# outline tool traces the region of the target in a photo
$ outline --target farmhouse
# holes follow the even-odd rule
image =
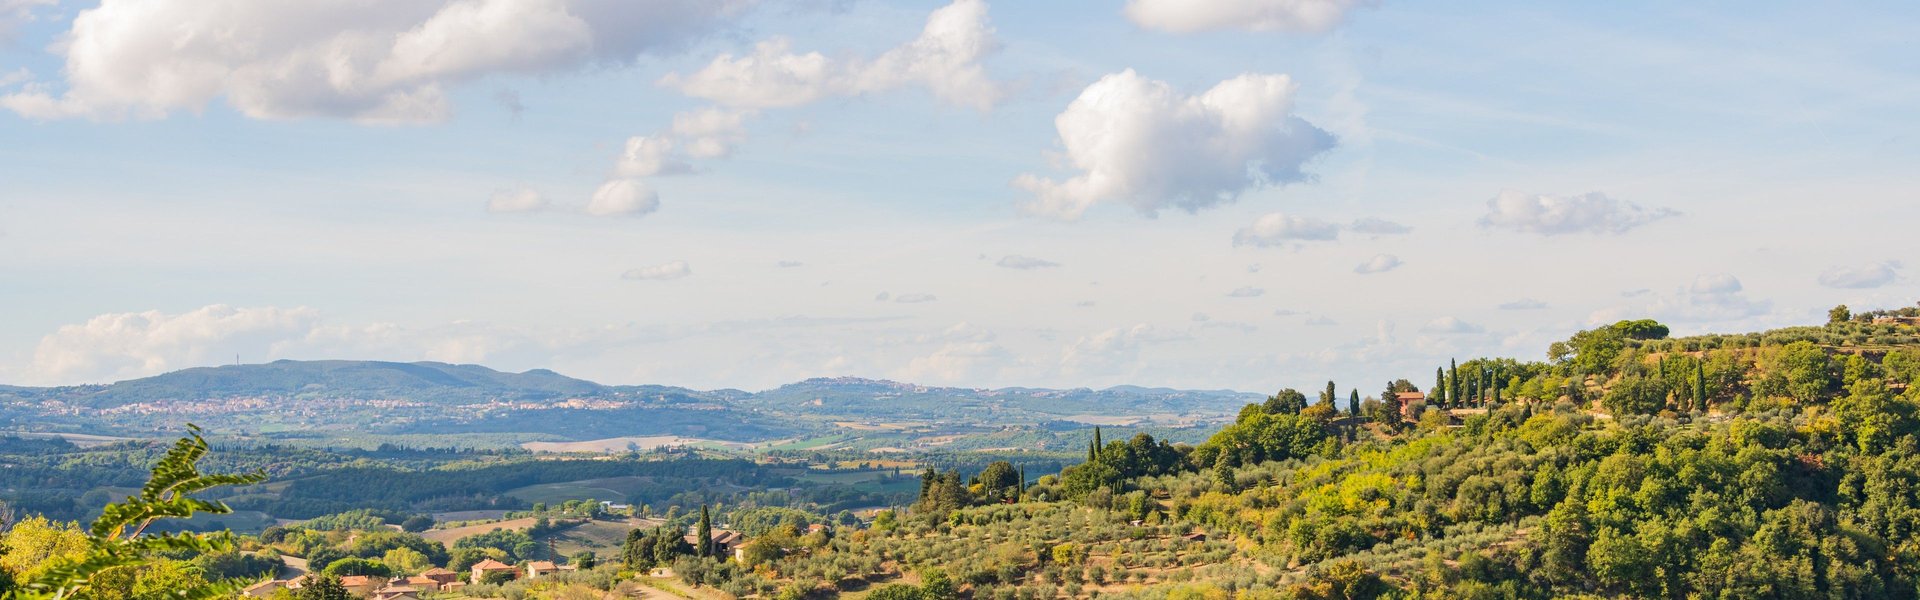
[[[370,600],[419,600],[419,589],[410,586],[400,585],[389,585],[376,591],[370,596]]]
[[[1426,400],[1425,393],[1417,392],[1400,392],[1395,394],[1395,399],[1399,411],[1405,417],[1410,417],[1411,406],[1416,403],[1424,404]]]
[[[472,565],[470,582],[474,584],[483,583],[488,575],[499,572],[504,572],[517,574],[517,569],[510,565],[488,558]]]
[[[563,571],[574,571],[579,568],[574,565],[557,565],[553,562],[549,561],[531,561],[524,564],[529,579],[537,578],[541,576]]]
[[[742,558],[744,547],[748,541],[745,535],[737,531],[717,529],[711,532],[711,543],[717,555],[731,555],[738,559]],[[697,532],[684,536],[685,541],[690,545],[698,546]]]
[[[342,577],[339,583],[351,594],[361,597],[369,596],[377,589],[381,587],[382,581],[370,576],[355,575]]]

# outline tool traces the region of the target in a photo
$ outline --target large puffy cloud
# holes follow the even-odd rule
[[[40,83],[0,99],[0,105],[29,117],[160,117],[175,111],[200,111],[218,97],[252,118],[340,117],[372,122],[429,122],[444,119],[449,112],[445,87],[493,74],[531,74],[578,68],[596,61],[626,61],[642,53],[675,48],[738,15],[753,0],[305,0],[298,2],[258,2],[250,0],[105,0],[97,7],[80,12],[59,47],[66,59],[64,91]]]
[[[1859,267],[1834,266],[1818,275],[1818,282],[1823,286],[1844,289],[1864,289],[1880,287],[1892,282],[1898,277],[1897,270],[1901,265],[1897,262],[1890,261],[1874,265]]]
[[[145,376],[185,367],[224,362],[234,355],[262,357],[275,342],[304,335],[318,323],[318,312],[305,308],[240,308],[224,305],[213,305],[182,313],[166,313],[161,311],[103,314],[76,325],[67,325],[44,337],[36,347],[27,378],[44,382],[105,381]]]
[[[1200,95],[1185,95],[1163,82],[1146,79],[1131,70],[1105,76],[1085,89],[1055,121],[1066,159],[1079,173],[1061,182],[1027,173],[1013,182],[1036,196],[1027,208],[1036,213],[1071,219],[1102,202],[1122,202],[1151,217],[1167,207],[1193,211],[1234,200],[1250,188],[1305,180],[1302,164],[1333,146],[1333,136],[1291,113],[1296,85],[1287,75],[1248,74],[1224,81]]]
[[[1644,225],[1679,214],[1675,210],[1664,208],[1647,208],[1631,202],[1616,200],[1598,192],[1569,196],[1530,194],[1513,190],[1505,190],[1487,202],[1488,211],[1479,221],[1480,226],[1548,236],[1578,233],[1605,234],[1621,234]]]
[[[835,59],[816,52],[794,53],[789,40],[778,38],[760,42],[750,55],[722,55],[700,70],[689,74],[669,73],[659,83],[691,96],[738,108],[770,108],[799,106],[830,97],[852,96],[920,85],[948,103],[982,109],[990,108],[1002,95],[1002,90],[986,73],[979,61],[998,47],[984,0],[958,0],[931,13],[919,37],[871,59]]]
[[[1348,12],[1358,7],[1373,4],[1368,0],[1131,0],[1124,9],[1125,15],[1136,24],[1145,28],[1181,33],[1221,30],[1308,32],[1324,32],[1340,24]]]

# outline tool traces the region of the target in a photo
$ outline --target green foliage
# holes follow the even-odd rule
[[[336,560],[326,565],[322,572],[327,574],[345,577],[358,575],[367,576],[389,577],[393,575],[392,569],[385,564],[379,561],[354,557],[349,557]]]
[[[300,527],[321,531],[370,531],[383,529],[388,520],[369,509],[356,509],[317,517],[302,523]]]
[[[1227,456],[1228,464],[1237,465],[1304,457],[1314,452],[1329,435],[1326,423],[1312,417],[1289,413],[1255,410],[1243,411],[1235,423],[1224,428],[1193,451],[1194,464],[1211,466],[1218,462],[1220,456]]]
[[[353,600],[353,597],[343,585],[338,575],[320,574],[308,580],[309,581],[302,587],[292,593],[294,600]]]
[[[1307,407],[1307,397],[1300,392],[1291,388],[1286,388],[1269,397],[1264,404],[1265,411],[1272,414],[1297,414]]]
[[[401,529],[406,532],[415,533],[426,531],[434,526],[435,520],[430,515],[414,515],[407,518],[400,523]]]
[[[1655,378],[1632,375],[1615,382],[1602,401],[1609,412],[1616,416],[1652,414],[1664,409],[1669,389],[1665,381]]]
[[[191,494],[224,485],[248,485],[264,479],[258,474],[202,474],[197,463],[209,450],[197,427],[190,428],[188,436],[179,440],[153,468],[149,481],[133,497],[105,506],[87,532],[86,550],[54,557],[10,595],[17,599],[53,599],[91,597],[104,590],[98,585],[130,570],[171,569],[160,564],[164,555],[217,553],[230,550],[234,544],[231,534],[145,534],[146,530],[162,518],[189,518],[197,513],[223,514],[231,511],[224,503],[195,498]],[[210,584],[194,578],[168,578],[170,598],[211,598],[231,591],[232,585]]]
[[[462,538],[455,542],[454,548],[494,549],[504,553],[509,560],[514,562],[536,558],[543,547],[524,531],[501,529],[497,528],[487,532]]]

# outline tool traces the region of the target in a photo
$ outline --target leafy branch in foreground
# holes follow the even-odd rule
[[[5,597],[12,600],[63,600],[95,597],[92,584],[98,575],[115,569],[138,568],[151,562],[155,555],[170,553],[210,553],[230,550],[235,545],[231,532],[142,535],[148,527],[162,518],[189,518],[196,513],[225,514],[232,511],[225,503],[194,498],[189,494],[224,485],[247,485],[263,481],[262,474],[201,474],[196,463],[210,450],[198,427],[189,424],[188,436],[178,440],[152,471],[149,482],[137,493],[124,501],[107,505],[89,530],[87,551],[77,556],[58,559],[42,573]],[[211,598],[233,591],[235,585],[223,582],[173,591],[172,597],[187,599]]]

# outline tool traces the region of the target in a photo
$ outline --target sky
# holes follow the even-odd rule
[[[1911,3],[1621,2],[1414,3],[1391,0],[951,0],[0,0],[0,382],[23,385],[96,384],[196,366],[323,358],[477,363],[512,372],[541,367],[604,382],[759,390],[814,376],[858,376],[971,387],[1139,385],[1262,391],[1336,383],[1368,393],[1401,376],[1422,384],[1447,359],[1490,355],[1542,360],[1548,342],[1617,318],[1659,318],[1680,335],[1820,323],[1829,307],[1894,308],[1920,301],[1920,41],[1920,7]]]

